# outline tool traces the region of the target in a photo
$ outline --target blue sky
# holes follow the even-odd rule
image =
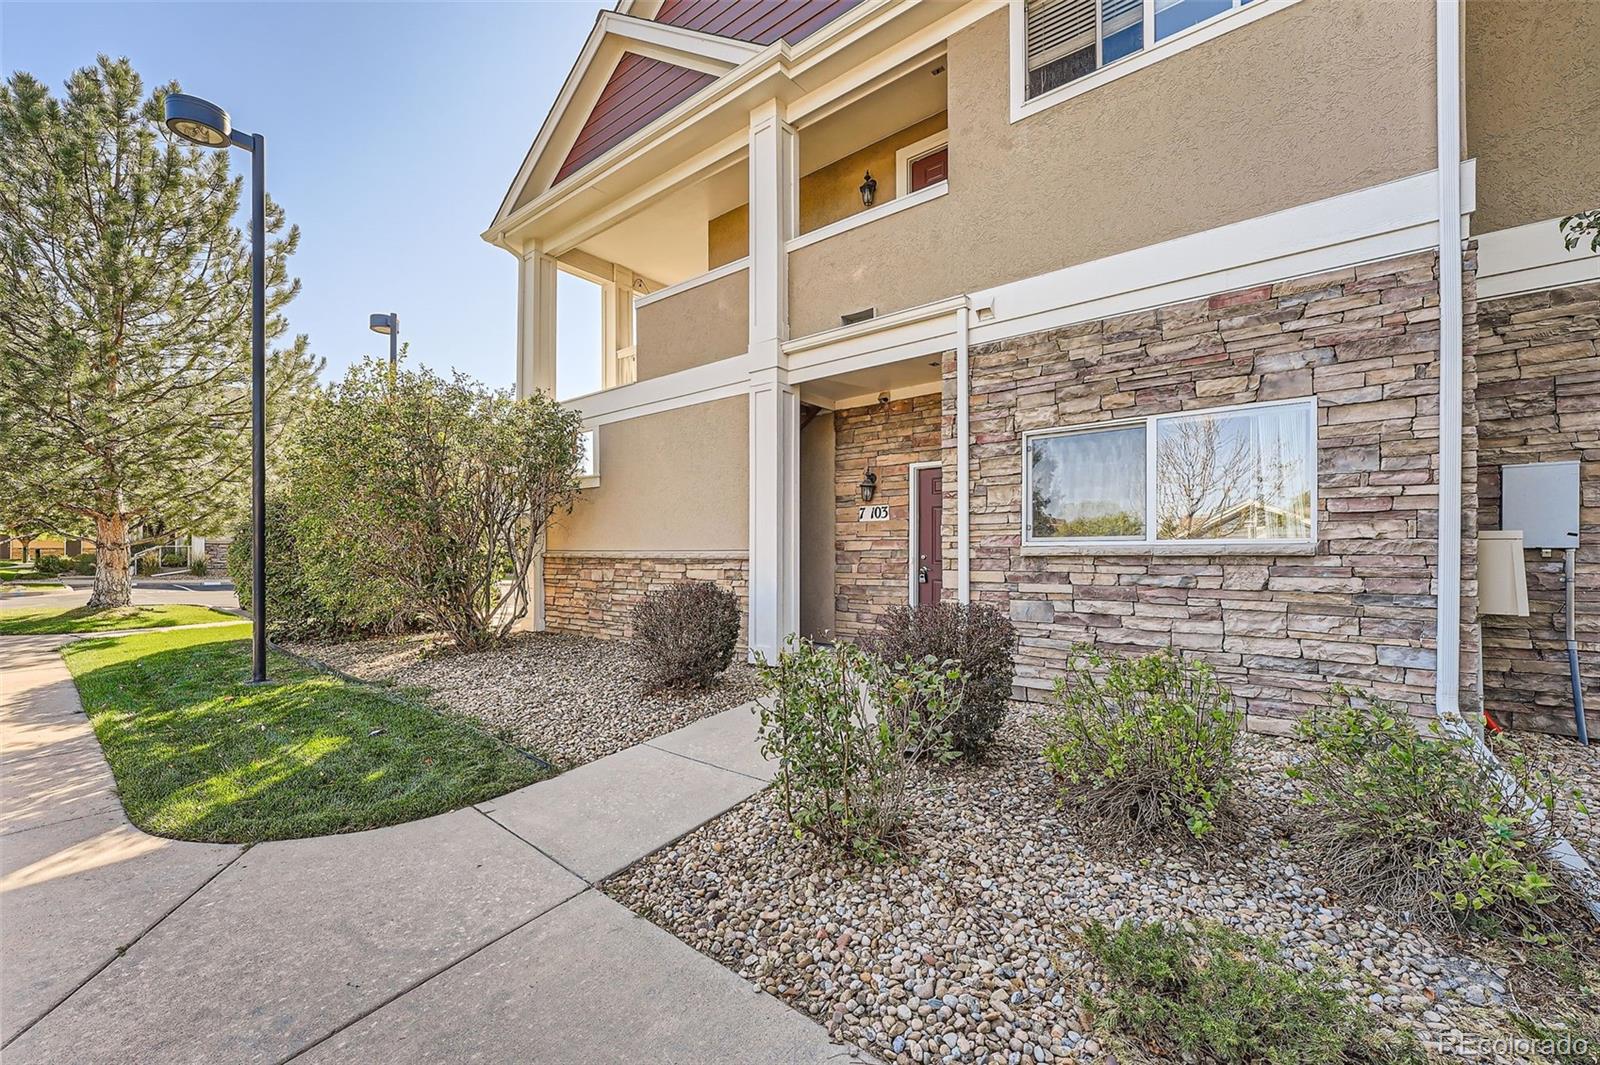
[[[42,3],[5,1],[0,7],[0,69],[34,73],[59,94],[68,72],[93,63],[98,52],[128,57],[150,86],[172,80],[228,109],[237,128],[267,136],[268,189],[302,230],[301,248],[291,264],[304,289],[289,311],[292,330],[304,332],[333,375],[364,354],[387,355],[387,341],[366,329],[369,312],[397,311],[412,360],[444,372],[456,367],[494,386],[514,383],[516,269],[513,257],[480,239],[602,6],[592,0],[509,3]],[[598,347],[598,311],[593,316],[569,314],[561,320],[563,363]],[[576,370],[557,371],[565,394],[586,390]]]

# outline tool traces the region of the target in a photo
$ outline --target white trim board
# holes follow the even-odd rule
[[[749,255],[746,256],[685,280],[642,296],[635,297],[635,308],[644,307],[736,273],[749,267]]]
[[[1565,246],[1558,219],[1553,218],[1522,226],[1478,235],[1477,297],[1481,300],[1513,295],[1569,285],[1600,281],[1600,252],[1590,252],[1587,239],[1570,252]]]
[[[948,181],[941,181],[913,193],[898,195],[893,199],[805,233],[788,241],[785,246],[785,251],[791,253],[837,235],[941,197],[948,193]]]

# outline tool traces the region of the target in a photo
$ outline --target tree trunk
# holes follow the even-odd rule
[[[130,546],[128,521],[123,515],[96,518],[96,566],[93,592],[87,604],[90,609],[109,609],[129,606],[131,602]]]

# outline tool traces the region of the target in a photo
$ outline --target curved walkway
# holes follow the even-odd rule
[[[806,1063],[848,1059],[816,1025],[600,893],[592,885],[745,799],[772,776],[755,748],[753,712],[738,708],[489,802],[409,824],[345,835],[244,846],[177,842],[147,835],[127,823],[110,773],[58,649],[72,637],[5,637],[0,640],[0,1039],[7,1065],[41,1062],[565,1062]]]

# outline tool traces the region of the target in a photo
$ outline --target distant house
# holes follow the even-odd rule
[[[1600,706],[1600,255],[1564,248],[1558,218],[1599,204],[1600,4],[1424,0],[855,0],[627,0],[601,15],[484,237],[518,259],[518,389],[562,395],[593,431],[584,503],[551,534],[536,579],[535,624],[616,636],[646,589],[684,576],[716,579],[746,597],[749,646],[771,656],[789,633],[861,635],[895,604],[969,599],[1005,608],[1020,629],[1019,697],[1045,693],[1073,640],[1131,652],[1169,646],[1213,661],[1263,728],[1279,727],[1342,680],[1426,713],[1489,706],[1522,724],[1568,728],[1558,559],[1528,551],[1529,617],[1479,617],[1476,532],[1501,527],[1501,466],[1564,458],[1584,463],[1578,624],[1590,705]],[[581,388],[557,375],[557,316],[598,304],[602,342]],[[598,288],[585,303],[557,301],[580,280]]]
[[[0,560],[31,561],[45,556],[58,555],[77,557],[84,554],[93,555],[95,550],[94,538],[68,538],[49,535],[27,538],[11,533],[0,533]]]

